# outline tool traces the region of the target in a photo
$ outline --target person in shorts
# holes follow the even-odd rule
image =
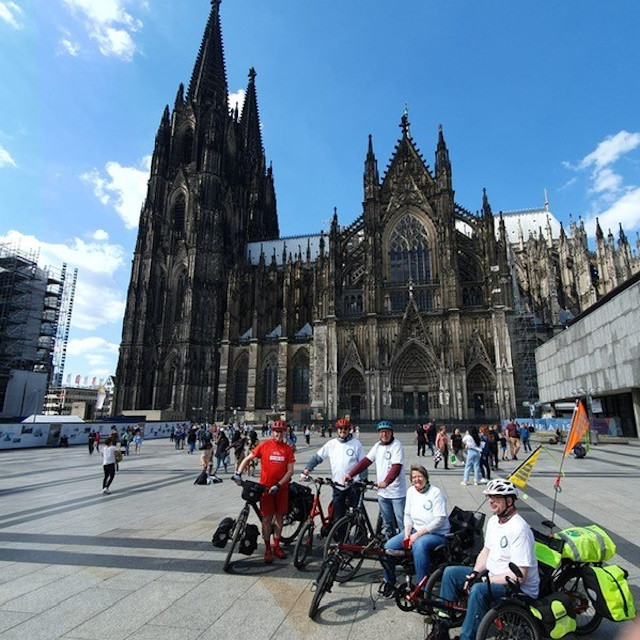
[[[280,538],[284,516],[288,511],[289,483],[293,473],[295,459],[293,449],[283,440],[288,429],[286,422],[279,420],[274,422],[271,428],[272,438],[261,442],[243,459],[232,479],[238,484],[241,482],[241,474],[254,458],[258,458],[261,462],[260,484],[264,485],[267,489],[260,499],[260,508],[262,519],[262,532],[265,546],[264,559],[265,564],[272,564],[274,556],[279,559],[286,559],[286,554],[280,544]],[[271,544],[271,536],[273,532],[273,548]]]

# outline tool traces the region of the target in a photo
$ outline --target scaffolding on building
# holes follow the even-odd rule
[[[516,411],[519,416],[530,417],[539,401],[539,395],[535,357],[535,350],[541,342],[539,335],[540,321],[530,310],[521,295],[513,255],[513,247],[509,244],[508,259],[512,282],[514,306],[515,312],[511,319],[511,332],[514,382]]]
[[[0,243],[0,410],[3,406],[8,383],[14,369],[47,374],[47,384],[52,384],[54,371],[54,352],[57,346],[65,353],[77,271],[75,270],[71,285],[67,285],[67,268],[65,263],[61,271],[50,267],[38,268],[39,250],[23,250],[16,246]],[[62,318],[63,330],[60,335],[59,326]]]
[[[70,328],[75,296],[77,280],[77,268],[73,269],[73,273],[70,284],[66,279],[67,264],[63,264],[63,270],[65,277],[65,285],[63,290],[61,307],[53,356],[53,375],[52,386],[61,388],[63,379]]]

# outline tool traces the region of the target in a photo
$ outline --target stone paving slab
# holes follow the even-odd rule
[[[326,595],[315,621],[308,619],[312,583],[320,564],[319,552],[307,571],[299,572],[286,560],[265,567],[258,553],[250,558],[240,557],[231,575],[221,572],[227,551],[211,547],[211,535],[223,516],[236,516],[242,505],[239,490],[224,473],[222,485],[193,486],[199,467],[199,456],[178,451],[167,441],[146,441],[141,454],[124,459],[109,496],[101,494],[101,460],[95,453],[91,458],[85,448],[0,451],[0,639],[127,640],[218,640],[243,638],[293,640],[423,639],[425,632],[421,616],[401,612],[392,601],[378,599],[376,591],[381,571],[374,563],[366,563],[357,578]],[[584,460],[565,459],[561,493],[557,496],[555,521],[562,527],[597,522],[611,533],[619,548],[613,561],[627,568],[636,598],[640,601],[640,501],[637,490],[640,473],[640,448],[635,440],[629,445],[605,445],[593,448]],[[561,448],[550,447],[540,457],[519,509],[534,527],[552,514],[554,499],[553,485],[560,464]],[[432,458],[416,458],[412,434],[399,434],[406,447],[408,464],[421,462],[430,470],[432,482],[444,490],[451,506],[488,511],[480,486],[460,486],[462,468],[434,470]],[[324,440],[315,436],[310,447],[300,446],[295,469],[300,470]],[[597,640],[614,637],[621,626],[606,621],[591,637]],[[375,433],[362,433],[365,450],[375,441]],[[503,464],[506,477],[524,458]],[[317,468],[318,475],[328,474],[327,464]]]

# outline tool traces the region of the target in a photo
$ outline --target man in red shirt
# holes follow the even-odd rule
[[[274,422],[272,426],[273,438],[259,443],[242,461],[233,477],[234,481],[240,482],[242,473],[252,459],[257,458],[261,459],[261,473],[259,482],[268,489],[262,496],[260,500],[260,507],[262,518],[262,533],[265,544],[264,561],[268,564],[273,563],[273,556],[280,559],[286,558],[286,554],[280,545],[280,536],[283,524],[283,519],[288,510],[289,482],[293,474],[295,458],[292,448],[284,442],[284,436],[288,428],[286,422],[279,420]],[[272,528],[274,536],[273,551],[270,542]]]

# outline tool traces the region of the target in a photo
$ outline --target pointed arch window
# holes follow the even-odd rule
[[[390,267],[389,276],[392,283],[431,283],[431,271],[429,239],[427,231],[423,224],[414,216],[406,213],[398,222],[392,231],[389,242],[389,263]]]
[[[248,380],[248,356],[244,354],[237,359],[234,369],[234,381],[233,406],[237,408],[246,408],[246,404]]]
[[[186,200],[184,194],[181,193],[176,199],[173,205],[171,213],[172,227],[173,231],[179,234],[183,234],[185,226]]]
[[[262,374],[262,403],[263,407],[274,407],[277,403],[278,370],[276,357],[267,358]]]
[[[183,135],[181,147],[182,156],[181,160],[183,164],[188,164],[192,161],[193,149],[193,130],[190,128],[188,128]]]
[[[293,404],[309,404],[309,358],[306,351],[300,351],[296,356],[293,363],[292,397]]]

